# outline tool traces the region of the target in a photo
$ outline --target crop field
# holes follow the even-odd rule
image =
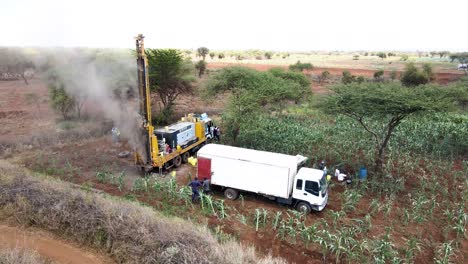
[[[139,205],[155,214],[157,218],[129,219],[153,230],[163,232],[155,221],[161,217],[183,230],[171,241],[161,240],[157,250],[166,262],[181,260],[173,245],[188,249],[181,259],[188,260],[190,254],[202,258],[189,246],[199,239],[213,250],[201,263],[223,259],[220,252],[227,253],[234,242],[250,248],[243,258],[248,263],[381,263],[465,263],[468,258],[468,239],[466,229],[468,218],[468,117],[465,109],[444,113],[415,114],[403,120],[395,130],[389,144],[384,173],[378,177],[372,174],[375,152],[371,136],[354,121],[341,115],[326,114],[313,106],[331,92],[328,88],[340,81],[342,71],[371,78],[376,70],[383,69],[387,80],[392,69],[402,73],[406,63],[398,56],[382,59],[369,54],[311,53],[274,54],[271,60],[250,58],[236,59],[236,52],[231,57],[207,59],[209,73],[196,81],[195,92],[178,96],[174,107],[176,116],[191,112],[207,112],[223,127],[223,112],[228,106],[229,94],[224,94],[209,102],[201,95],[205,80],[224,67],[237,64],[264,71],[274,67],[286,67],[299,61],[312,63],[315,68],[303,71],[311,82],[312,99],[302,104],[284,103],[271,111],[250,117],[250,125],[243,126],[236,142],[238,146],[293,155],[299,154],[309,157],[307,167],[317,167],[320,160],[326,160],[329,173],[340,166],[354,181],[348,185],[332,178],[329,187],[329,201],[324,211],[306,215],[256,195],[244,193],[235,201],[228,200],[217,190],[211,196],[201,195],[199,203],[192,203],[189,182],[196,174],[197,168],[185,163],[171,173],[141,175],[134,166],[133,155],[123,158],[116,157],[121,151],[132,151],[131,142],[112,143],[110,132],[112,125],[103,113],[95,110],[100,104],[90,100],[85,107],[86,118],[65,121],[51,109],[46,82],[41,76],[34,76],[26,86],[22,80],[0,81],[0,164],[6,174],[21,170],[32,176],[24,181],[38,178],[73,186],[73,197],[90,197],[96,193],[106,194],[117,200],[104,215],[109,222],[118,221],[111,217],[119,214],[118,205],[130,213],[137,209],[128,209],[126,204]],[[128,228],[123,236],[98,219],[92,218],[102,229],[90,232],[80,241],[80,231],[61,218],[60,225],[47,227],[47,222],[32,218],[41,216],[26,201],[30,192],[24,191],[24,201],[10,193],[9,198],[23,210],[13,218],[9,208],[0,208],[0,224],[44,229],[63,239],[70,239],[87,251],[92,247],[105,262],[130,262],[132,253],[143,261],[145,253],[126,246],[122,251],[108,246],[105,239],[95,239],[104,234],[122,239],[130,237],[149,249],[153,244],[132,237]],[[463,76],[449,60],[409,54],[409,60],[418,64],[431,62],[434,67],[435,81],[444,85]],[[327,82],[319,83],[315,77],[326,69],[333,75]],[[364,181],[359,181],[358,170],[363,166],[370,169],[369,177]],[[0,189],[15,185],[3,174]],[[7,257],[30,253],[14,252],[9,255],[0,252],[0,260]],[[204,231],[195,235],[191,233],[191,225]],[[42,192],[43,185],[34,185],[32,191]],[[21,212],[30,212],[33,216],[26,218]],[[157,235],[144,233],[145,239]],[[75,215],[76,221],[86,221]],[[184,240],[184,235],[193,236]]]

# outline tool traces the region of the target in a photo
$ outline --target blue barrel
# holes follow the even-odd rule
[[[363,166],[360,168],[359,175],[360,180],[365,180],[367,177],[367,169]]]

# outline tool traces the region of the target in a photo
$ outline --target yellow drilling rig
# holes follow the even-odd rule
[[[155,129],[152,123],[151,114],[151,100],[149,83],[148,64],[144,46],[144,36],[140,33],[136,38],[137,63],[139,100],[140,105],[139,110],[142,120],[140,129],[143,140],[143,148],[135,151],[135,164],[146,173],[158,168],[161,173],[162,169],[168,169],[172,167],[178,167],[183,163],[187,163],[189,156],[193,154],[211,138],[210,129],[213,124],[211,119],[205,114],[198,115],[194,114],[189,114],[182,118],[179,122],[160,128]]]

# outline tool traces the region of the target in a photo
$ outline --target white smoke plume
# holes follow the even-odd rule
[[[140,131],[141,117],[139,113],[136,58],[130,50],[109,50],[70,49],[59,51],[55,50],[39,60],[42,68],[45,69],[45,77],[50,81],[52,76],[56,76],[52,80],[62,82],[67,93],[72,96],[80,103],[86,101],[84,110],[87,115],[104,115],[104,117],[113,121],[114,126],[120,130],[122,137],[128,140],[132,147],[139,150],[143,147],[142,138]]]

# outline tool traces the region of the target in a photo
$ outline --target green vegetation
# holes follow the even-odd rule
[[[259,72],[251,69],[240,67],[230,67],[221,70],[210,79],[206,86],[206,96],[211,97],[227,91],[231,93],[226,109],[223,115],[223,126],[225,138],[232,144],[236,145],[238,136],[245,127],[250,125],[252,120],[260,113],[270,111],[278,107],[278,102],[290,100],[297,102],[310,94],[310,83],[304,75],[300,73],[288,72],[278,69],[274,69],[269,72]]]
[[[193,87],[193,83],[195,80],[193,64],[190,60],[184,60],[183,56],[179,51],[172,49],[147,49],[146,53],[148,60],[149,68],[148,66],[150,87],[151,91],[157,93],[163,107],[159,115],[155,117],[160,123],[165,123],[171,118],[173,111],[174,103],[180,94],[192,91]]]
[[[402,84],[409,87],[414,86],[423,85],[421,84],[426,84],[432,80],[433,79],[433,75],[431,66],[427,64],[424,64],[423,69],[422,71],[417,68],[414,64],[415,63],[408,63],[406,66],[404,71],[401,76],[401,80]]]
[[[310,63],[303,63],[299,61],[296,62],[296,63],[289,66],[289,70],[294,71],[301,72],[305,70],[311,70],[313,69],[313,65]]]
[[[205,61],[206,55],[210,54],[209,53],[209,49],[205,47],[201,47],[197,49],[197,55],[200,57],[202,57],[202,60]]]
[[[434,86],[426,86],[415,89],[409,89],[400,85],[391,83],[387,84],[365,83],[367,84],[339,85],[332,88],[333,93],[325,98],[318,106],[326,112],[333,114],[341,114],[356,121],[373,139],[375,148],[375,166],[377,172],[381,172],[385,161],[387,147],[395,129],[399,126],[404,119],[414,114],[438,111],[446,111],[454,108],[453,102],[455,97],[445,89]]]
[[[198,61],[195,65],[196,70],[197,68],[198,73],[198,77],[200,77],[201,78],[204,74],[206,70],[207,66],[207,63],[203,60]]]
[[[373,76],[375,81],[381,81],[383,80],[384,70],[379,70],[373,73],[375,74]]]
[[[72,118],[73,111],[77,108],[75,108],[76,103],[75,99],[66,92],[64,82],[57,76],[49,76],[49,96],[51,100],[51,105],[54,110],[61,114],[64,120],[68,120]]]
[[[387,58],[387,54],[383,52],[379,52],[375,55],[377,56],[383,60],[383,59]]]

